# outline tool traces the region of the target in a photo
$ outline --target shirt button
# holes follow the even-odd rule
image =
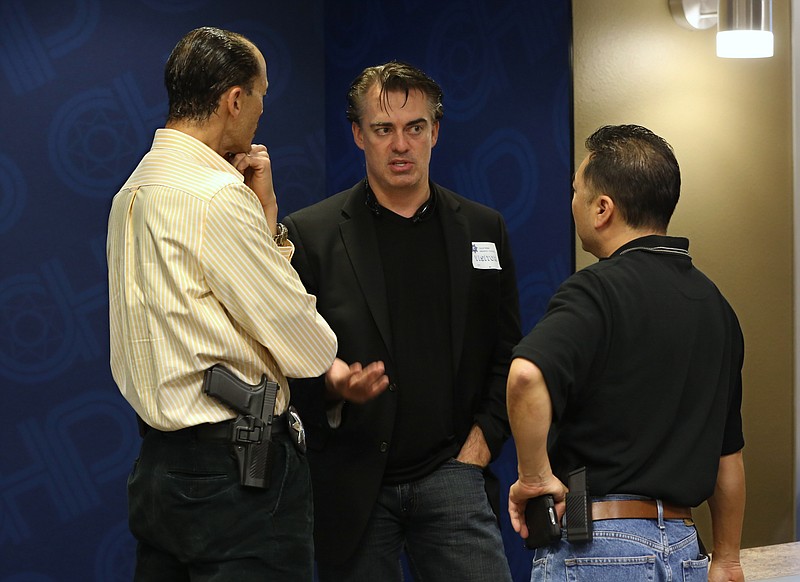
[[[388,388],[390,392],[394,392],[397,390],[397,386],[395,383],[391,383],[388,387]]]
[[[380,445],[380,451],[384,453],[388,450],[389,446],[387,442],[383,441]]]

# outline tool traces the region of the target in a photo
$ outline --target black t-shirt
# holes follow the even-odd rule
[[[568,279],[554,295],[542,320],[515,349],[512,356],[530,360],[542,370],[553,405],[554,422],[549,443],[551,465],[562,481],[570,470],[587,465],[590,495],[629,493],[651,497],[686,506],[697,506],[713,493],[720,456],[738,451],[744,446],[741,416],[741,370],[744,349],[741,330],[736,315],[714,284],[691,264],[686,239],[650,235],[626,244],[609,258],[580,271]]]
[[[397,389],[398,409],[384,479],[386,483],[408,482],[427,475],[448,458],[456,454],[458,449],[453,433],[453,385],[449,269],[442,227],[435,208],[424,215],[423,219],[405,218],[383,208],[374,219],[387,292],[387,299],[391,320],[394,370],[393,379]]]

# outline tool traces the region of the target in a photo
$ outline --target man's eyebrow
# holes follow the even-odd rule
[[[407,122],[405,125],[405,127],[416,125],[423,125],[428,123],[428,120],[423,117]],[[394,123],[387,121],[379,121],[379,122],[370,123],[370,127],[393,127]]]
[[[405,127],[416,125],[423,125],[428,123],[427,119],[423,117],[424,118],[419,118],[408,122]]]

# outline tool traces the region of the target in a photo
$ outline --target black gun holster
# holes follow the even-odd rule
[[[269,488],[269,481],[274,454],[271,439],[274,416],[274,406],[279,387],[277,383],[268,381],[266,375],[262,375],[261,381],[255,385],[250,385],[240,379],[222,365],[218,364],[206,370],[204,377],[203,391],[239,413],[231,426],[231,440],[238,464],[241,485],[265,489]]]

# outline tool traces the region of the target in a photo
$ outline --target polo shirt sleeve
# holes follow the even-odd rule
[[[515,348],[511,356],[529,360],[541,370],[551,397],[554,421],[559,421],[570,400],[580,397],[580,391],[590,384],[588,380],[602,364],[605,356],[610,325],[607,320],[608,308],[599,279],[588,268],[574,274],[560,287],[552,298],[544,316],[529,334]]]
[[[744,339],[739,323],[732,309],[729,310],[733,329],[731,343],[735,355],[731,367],[730,374],[728,404],[728,414],[726,419],[721,452],[722,456],[735,453],[744,447],[744,441],[741,410],[742,396],[742,370],[744,358]]]
[[[233,320],[253,338],[268,349],[285,375],[299,378],[319,376],[327,370],[336,355],[337,340],[329,325],[316,310],[316,298],[308,294],[284,253],[293,251],[295,247],[279,248],[274,242],[259,204],[249,189],[239,184],[223,187],[210,201],[202,233],[201,263],[210,288]]]

